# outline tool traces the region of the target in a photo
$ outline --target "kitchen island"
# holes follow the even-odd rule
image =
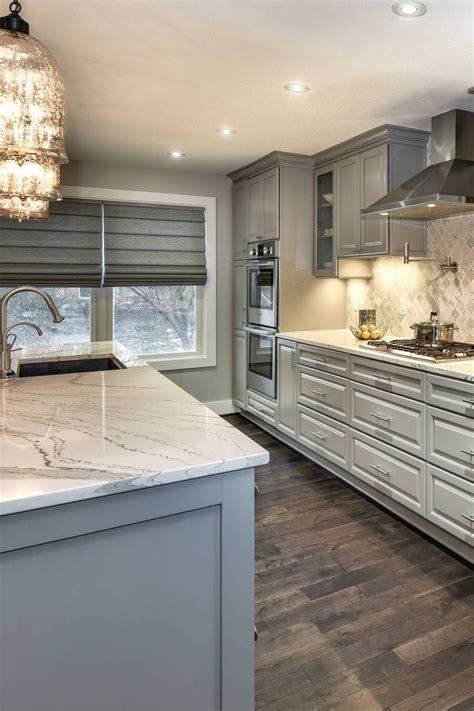
[[[31,709],[38,711],[99,711],[253,709],[253,467],[266,463],[269,454],[169,380],[116,343],[94,343],[23,352],[21,361],[110,357],[120,366],[115,370],[20,378],[2,386],[3,428],[0,444],[0,602],[1,606],[0,707],[9,711]]]

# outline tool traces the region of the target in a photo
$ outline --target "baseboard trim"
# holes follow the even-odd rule
[[[240,408],[236,407],[233,403],[231,399],[221,400],[217,401],[205,402],[204,404],[218,415],[226,415],[235,413],[240,411]]]

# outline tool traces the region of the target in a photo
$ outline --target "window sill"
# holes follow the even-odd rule
[[[162,356],[150,355],[140,355],[140,358],[160,371],[175,371],[215,367],[216,365],[216,357],[208,356],[201,354],[190,354]]]

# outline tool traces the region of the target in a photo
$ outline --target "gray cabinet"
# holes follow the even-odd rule
[[[235,330],[233,336],[233,400],[234,404],[241,408],[246,409],[247,377],[247,335],[245,331],[241,331]]]
[[[234,329],[242,330],[245,326],[247,322],[247,267],[243,264],[236,264],[234,267],[233,277],[234,281],[233,300],[233,309],[234,313],[233,320]]]
[[[254,484],[253,469],[171,484],[3,517],[0,523],[0,708],[5,710],[66,711],[136,711],[150,709],[157,711],[230,711],[253,708],[254,608],[253,582],[254,552],[253,529]]]
[[[247,243],[249,235],[249,188],[247,180],[242,180],[235,183],[233,189],[233,210],[234,232],[234,259],[245,259],[247,255]]]
[[[398,220],[378,215],[361,218],[360,209],[370,205],[424,168],[426,164],[426,145],[429,134],[422,131],[391,126],[382,126],[315,155],[315,165],[318,173],[334,169],[334,201],[336,257],[381,255],[382,254],[403,255],[404,243],[408,241],[412,254],[426,254],[426,227],[423,221]]]
[[[428,519],[454,536],[473,546],[474,542],[474,483],[463,479],[433,466],[427,466],[427,510],[426,514]]]
[[[248,234],[250,240],[267,239],[279,239],[279,169],[276,167],[246,180],[248,186],[249,222],[249,230]]]
[[[277,364],[279,414],[277,427],[283,432],[293,437],[296,437],[296,410],[297,388],[296,353],[296,343],[278,340]]]
[[[328,277],[337,276],[337,263],[335,253],[334,224],[334,187],[335,183],[334,166],[330,166],[315,172],[315,233],[314,256],[314,276],[321,277]]]
[[[359,209],[367,207],[387,193],[388,189],[388,145],[386,144],[362,152],[359,157]],[[375,215],[360,219],[360,251],[364,254],[380,254],[388,251],[389,241],[389,222],[386,218]]]
[[[338,256],[344,256],[356,254],[360,251],[360,220],[359,181],[359,159],[358,154],[337,162],[335,170],[335,226]]]

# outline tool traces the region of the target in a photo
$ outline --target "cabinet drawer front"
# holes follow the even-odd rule
[[[352,426],[410,453],[423,457],[425,453],[425,405],[400,396],[382,392],[368,386],[351,383],[350,388],[350,421]]]
[[[349,459],[349,427],[339,423],[331,418],[315,413],[307,409],[298,404],[298,440],[304,445],[324,458],[337,464],[342,467],[347,468]]]
[[[251,413],[261,418],[261,419],[274,426],[276,425],[276,403],[260,395],[248,390],[247,393],[247,410]]]
[[[394,500],[422,515],[425,513],[425,463],[390,446],[377,442],[373,439],[351,430],[351,445],[350,470],[353,475],[372,486]]]
[[[427,503],[426,518],[458,538],[463,540],[471,545],[474,545],[474,485],[461,478],[431,466],[427,466]]]
[[[417,400],[424,401],[425,395],[425,376],[422,372],[412,369],[376,361],[369,358],[355,356],[351,358],[351,379],[375,387],[379,390],[405,396]]]
[[[435,375],[427,375],[427,403],[431,405],[451,411],[474,419],[474,382],[462,381]]]
[[[427,444],[427,457],[428,461],[458,475],[474,481],[474,420],[460,415],[428,407],[427,412],[427,427],[428,431]]]
[[[344,422],[348,422],[349,398],[348,387],[349,383],[347,379],[332,375],[320,373],[319,371],[299,366],[298,369],[298,402],[308,407],[316,409],[320,413],[326,414]]]
[[[343,353],[331,350],[303,344],[298,344],[298,364],[304,366],[315,368],[322,371],[345,377],[349,376],[349,356]]]

